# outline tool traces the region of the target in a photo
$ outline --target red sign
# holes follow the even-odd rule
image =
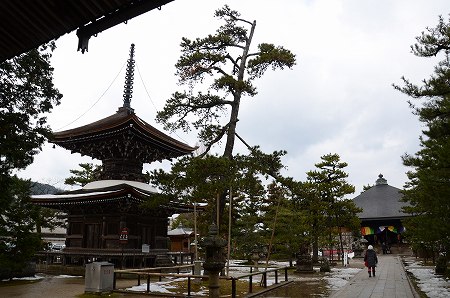
[[[121,232],[119,236],[119,242],[123,244],[127,243],[128,239],[128,228],[124,227],[126,228],[122,228]]]

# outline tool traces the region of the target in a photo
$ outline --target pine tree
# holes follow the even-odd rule
[[[242,18],[238,12],[230,9],[226,4],[223,8],[216,10],[215,16],[225,22],[215,33],[203,38],[193,40],[184,37],[181,42],[182,54],[176,65],[176,71],[181,85],[188,86],[187,90],[174,93],[166,103],[164,109],[157,114],[157,121],[163,123],[165,128],[171,130],[182,129],[186,131],[197,129],[199,138],[206,150],[200,157],[206,155],[214,145],[226,139],[222,156],[232,160],[240,105],[245,96],[254,97],[257,93],[253,81],[261,77],[268,68],[277,69],[290,68],[295,65],[295,55],[282,47],[266,43],[261,43],[253,50],[251,46],[256,26],[256,21],[249,21]],[[226,200],[226,190],[222,190],[220,194],[220,217],[224,211]],[[203,91],[205,86],[209,86],[206,92]]]
[[[307,182],[303,184],[305,195],[305,199],[304,203],[310,212],[309,218],[313,252],[313,261],[316,262],[318,258],[318,251],[320,239],[332,246],[334,237],[333,230],[340,227],[345,227],[357,221],[356,213],[360,211],[351,200],[345,199],[346,195],[354,193],[355,188],[346,181],[348,175],[343,169],[348,166],[346,162],[341,162],[339,154],[327,154],[321,157],[322,161],[314,165],[318,169],[307,172]]]
[[[70,185],[74,185],[83,186],[98,179],[99,174],[101,173],[102,167],[99,165],[95,165],[92,163],[80,163],[79,165],[81,169],[82,170],[75,169],[71,169],[70,172],[73,175],[65,179],[65,184]]]
[[[45,114],[51,111],[54,105],[58,105],[62,96],[53,84],[53,69],[50,64],[51,52],[56,47],[51,43],[0,63],[0,174],[7,175],[14,169],[22,169],[32,163],[33,157],[40,149],[50,132]]]
[[[437,250],[444,251],[448,257],[450,245],[450,221],[448,220],[450,212],[450,202],[449,198],[450,188],[450,59],[450,19],[446,23],[442,15],[436,27],[428,29],[416,38],[417,43],[411,46],[413,54],[419,57],[439,57],[440,59],[429,79],[424,79],[421,85],[414,84],[407,79],[403,77],[403,86],[394,85],[395,88],[413,98],[409,103],[414,113],[424,125],[423,134],[420,138],[420,150],[413,155],[407,153],[402,157],[404,165],[413,168],[407,172],[409,181],[405,184],[404,199],[411,207],[405,207],[404,211],[414,216],[404,222],[408,233],[409,240],[415,243],[425,243]]]
[[[23,169],[32,163],[34,155],[38,153],[50,132],[45,115],[56,105],[60,102],[62,96],[53,84],[53,69],[50,64],[51,52],[55,47],[53,42],[0,63],[0,213],[0,268],[5,269],[2,273],[9,277],[20,272],[31,258],[36,250],[42,247],[38,234],[34,233],[36,222],[45,222],[44,213],[30,203],[30,182],[19,179],[11,174],[15,169]]]

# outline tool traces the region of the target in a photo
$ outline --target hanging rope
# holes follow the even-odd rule
[[[155,110],[155,113],[159,112],[158,111],[158,110],[149,93],[145,83],[140,72],[140,70],[138,65],[136,62],[136,68],[138,72],[139,77],[141,81],[145,91],[147,95]]]
[[[121,68],[120,70],[114,78],[107,88],[95,102],[83,113],[74,120],[67,124],[57,129],[56,131],[59,131],[68,126],[72,124],[78,120],[91,110],[103,97],[105,95],[116,80],[119,75],[122,71],[126,63],[124,63]]]
[[[148,97],[154,108],[155,112],[155,115],[158,111],[158,110],[152,98],[149,93],[145,83],[141,74],[140,71],[138,64],[136,62],[136,68],[138,72],[139,77],[141,81],[145,91]],[[187,141],[185,140],[174,131],[169,133],[172,134],[172,133],[178,137],[178,139],[179,139],[185,143],[187,143]]]

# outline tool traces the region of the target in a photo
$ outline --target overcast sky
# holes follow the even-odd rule
[[[402,165],[401,157],[405,152],[414,153],[418,148],[421,124],[408,107],[407,97],[394,89],[392,83],[400,84],[402,75],[417,83],[430,75],[436,60],[419,58],[410,53],[410,46],[422,31],[437,24],[439,14],[448,19],[449,7],[448,0],[435,1],[401,0],[285,0],[279,1],[247,0],[214,1],[208,0],[175,0],[158,10],[154,10],[107,30],[90,39],[88,53],[76,52],[78,42],[75,31],[58,39],[52,61],[55,85],[64,95],[62,102],[48,117],[50,126],[56,131],[77,127],[113,114],[121,106],[126,64],[131,42],[136,44],[136,64],[134,92],[131,104],[138,116],[159,129],[163,129],[155,121],[156,111],[161,109],[172,93],[179,90],[174,65],[181,53],[179,45],[182,37],[197,38],[214,32],[222,23],[213,16],[215,10],[226,4],[240,12],[243,18],[257,22],[253,45],[264,42],[283,46],[297,55],[297,65],[291,70],[269,71],[255,83],[258,89],[258,96],[242,100],[237,131],[250,145],[260,145],[263,151],[288,150],[283,162],[288,167],[284,174],[303,181],[323,154],[336,153],[347,163],[348,181],[356,187],[355,196],[361,192],[364,185],[373,184],[381,172],[391,185],[401,189],[407,179],[405,173],[408,169]],[[47,144],[31,166],[20,172],[19,176],[69,189],[61,183],[80,162],[91,162],[91,159]],[[177,133],[174,137],[191,145],[197,145],[196,134]],[[167,164],[156,163],[144,168],[167,167]],[[245,147],[238,142],[237,151],[245,153]]]

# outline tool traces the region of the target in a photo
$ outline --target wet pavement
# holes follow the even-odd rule
[[[31,298],[42,297],[46,298],[79,297],[84,293],[85,288],[84,277],[66,277],[46,275],[38,275],[43,277],[42,279],[30,281],[18,280],[20,281],[0,281],[0,297],[16,297]],[[133,285],[137,281],[129,280],[118,280],[118,286],[124,287]],[[147,297],[149,296],[135,294],[128,295],[117,293],[113,297]]]
[[[84,293],[84,278],[80,277],[61,278],[57,278],[53,276],[45,276],[43,279],[31,281],[2,281],[0,288],[0,297],[24,297],[29,298],[44,297],[48,298],[73,297]]]

